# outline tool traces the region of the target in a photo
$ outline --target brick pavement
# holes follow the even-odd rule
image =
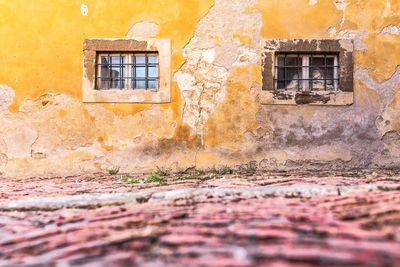
[[[400,266],[400,178],[392,175],[378,174],[355,177],[351,174],[320,175],[310,174],[268,174],[258,173],[247,177],[231,176],[189,180],[133,185],[120,182],[118,177],[101,174],[73,177],[22,179],[3,178],[0,190],[0,266]]]

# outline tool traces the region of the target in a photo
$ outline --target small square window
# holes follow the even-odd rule
[[[158,60],[158,53],[98,53],[97,76],[98,81],[96,89],[100,90],[117,89],[150,89],[154,90],[158,89],[158,67],[159,69]]]
[[[88,39],[84,40],[83,59],[82,98],[85,103],[167,103],[171,102],[171,40],[167,39],[149,38],[128,38],[126,39]]]
[[[261,104],[304,105],[351,105],[354,101],[353,78],[353,60],[354,42],[350,39],[265,39],[262,54],[262,90],[260,96]]]

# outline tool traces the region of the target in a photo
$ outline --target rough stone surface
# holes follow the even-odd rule
[[[399,199],[400,180],[395,173],[338,173],[329,175],[321,173],[296,173],[283,175],[278,173],[257,173],[251,176],[229,175],[187,180],[182,180],[175,176],[167,177],[167,183],[132,185],[119,182],[117,177],[102,174],[48,179],[38,178],[23,183],[18,179],[3,179],[0,194],[0,266],[189,266],[324,266],[397,266],[400,259],[400,224]]]

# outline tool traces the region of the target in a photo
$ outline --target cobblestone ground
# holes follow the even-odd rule
[[[2,178],[0,189],[0,266],[400,266],[400,178],[394,175],[384,174],[355,175],[351,173],[345,174],[290,174],[267,174],[257,173],[250,176],[233,175],[209,177],[200,179],[172,177],[156,183],[130,184],[128,178],[100,174],[80,177],[20,179]]]

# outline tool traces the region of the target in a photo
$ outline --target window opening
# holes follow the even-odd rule
[[[150,52],[152,53],[98,53],[96,67],[97,69],[96,74],[96,89],[100,90],[115,89],[133,89],[156,90],[159,88],[159,58],[158,53]]]

